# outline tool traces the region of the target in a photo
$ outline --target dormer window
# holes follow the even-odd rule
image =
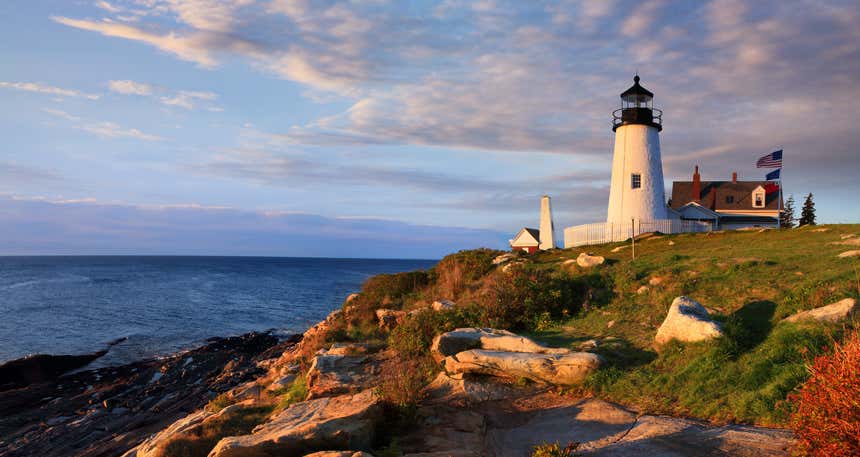
[[[734,202],[734,196],[726,196],[726,200],[725,200],[727,204],[733,204]]]
[[[760,186],[753,191],[752,196],[752,202],[754,208],[765,208],[765,190]]]
[[[637,189],[641,188],[641,174],[637,173],[633,173],[632,175],[631,173],[631,188],[633,189]]]

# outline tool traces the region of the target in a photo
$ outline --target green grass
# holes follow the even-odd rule
[[[285,409],[293,403],[304,401],[307,397],[308,393],[308,388],[305,376],[301,375],[296,377],[289,387],[281,388],[274,392],[274,395],[279,397],[275,410],[278,411]]]
[[[635,260],[629,247],[612,252],[620,243],[516,256],[521,265],[504,274],[491,263],[498,251],[480,250],[452,254],[426,273],[384,277],[367,281],[355,305],[352,339],[368,334],[406,357],[424,357],[435,334],[460,326],[494,326],[523,333],[552,346],[576,348],[584,341],[596,339],[607,364],[581,387],[595,395],[655,413],[686,415],[704,419],[784,426],[788,412],[785,396],[806,379],[805,361],[842,336],[843,326],[814,323],[788,324],[780,321],[798,311],[823,306],[847,297],[860,298],[860,258],[837,258],[837,254],[857,247],[838,244],[845,233],[860,236],[860,224],[821,226],[787,230],[737,231],[651,237],[637,242]],[[672,343],[657,351],[653,339],[674,298],[686,294],[706,307],[712,317],[724,326],[725,336],[715,341],[687,345]],[[376,330],[372,311],[381,306],[415,310],[438,298],[452,299],[460,305],[456,311],[415,314],[386,336]],[[577,257],[582,251],[604,256],[607,263],[587,270],[566,262]]]
[[[860,260],[836,258],[837,254],[852,248],[838,244],[841,234],[860,234],[860,225],[832,225],[824,232],[812,232],[809,228],[766,232],[751,231],[663,236],[637,242],[635,261],[629,248],[613,254],[611,249],[624,243],[537,254],[531,268],[568,269],[572,276],[600,273],[613,288],[611,302],[583,313],[546,331],[531,333],[534,337],[549,344],[575,348],[582,340],[612,337],[597,350],[608,360],[608,367],[591,376],[584,388],[603,398],[637,406],[649,412],[686,415],[718,421],[733,421],[784,426],[787,416],[786,395],[806,378],[805,361],[841,335],[842,326],[813,323],[797,324],[779,323],[782,319],[798,311],[825,305],[847,297],[860,297]],[[652,343],[655,333],[675,296],[686,294],[706,306],[714,319],[723,322],[726,336],[714,342],[684,345],[673,343],[657,352]],[[590,271],[560,264],[584,251],[606,256],[608,263]],[[663,279],[660,285],[649,285],[649,279],[656,277]],[[643,294],[635,293],[643,285],[649,289]]]

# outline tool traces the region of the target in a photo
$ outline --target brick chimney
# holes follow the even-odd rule
[[[700,177],[698,169],[698,165],[696,165],[695,170],[693,175],[692,190],[692,201],[699,202],[701,194],[700,185]]]
[[[732,183],[737,183],[737,172],[733,172],[732,175]]]

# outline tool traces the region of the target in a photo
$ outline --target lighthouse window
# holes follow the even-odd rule
[[[635,173],[631,175],[631,187],[632,189],[636,189],[641,188],[641,174]]]

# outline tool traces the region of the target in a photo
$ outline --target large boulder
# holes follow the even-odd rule
[[[580,253],[576,260],[577,265],[581,267],[587,268],[596,266],[604,263],[606,259],[602,256],[593,255],[582,252],[584,253]]]
[[[443,364],[446,371],[450,374],[479,374],[514,379],[526,378],[536,382],[557,385],[573,385],[581,383],[587,376],[598,369],[602,362],[601,358],[596,354],[584,352],[571,352],[564,354],[554,354],[496,351],[476,349],[461,352],[445,358]]]
[[[825,306],[806,311],[800,312],[784,319],[787,322],[796,322],[804,320],[810,320],[822,322],[833,323],[846,319],[855,313],[857,308],[855,298],[846,298],[835,303]]]
[[[369,380],[373,371],[369,357],[365,356],[355,356],[324,353],[315,356],[307,373],[308,399],[316,398],[353,392],[361,389]]]
[[[313,451],[337,449],[369,449],[372,443],[375,429],[382,416],[381,400],[369,389],[357,394],[323,398],[293,404],[273,417],[270,421],[255,428],[251,434],[224,438],[219,441],[210,453],[208,457],[225,457],[255,455],[305,455]]]
[[[695,342],[708,340],[722,336],[723,332],[719,324],[711,320],[707,310],[699,303],[686,296],[680,296],[675,298],[664,321],[658,330],[655,339],[656,343],[661,345],[673,339],[683,342]]]
[[[501,351],[555,354],[563,354],[570,351],[566,348],[550,348],[542,345],[530,339],[505,330],[501,330],[486,328],[460,328],[434,337],[431,347],[431,353],[436,360],[440,361],[446,357],[454,355],[460,352],[472,349],[480,349]]]

